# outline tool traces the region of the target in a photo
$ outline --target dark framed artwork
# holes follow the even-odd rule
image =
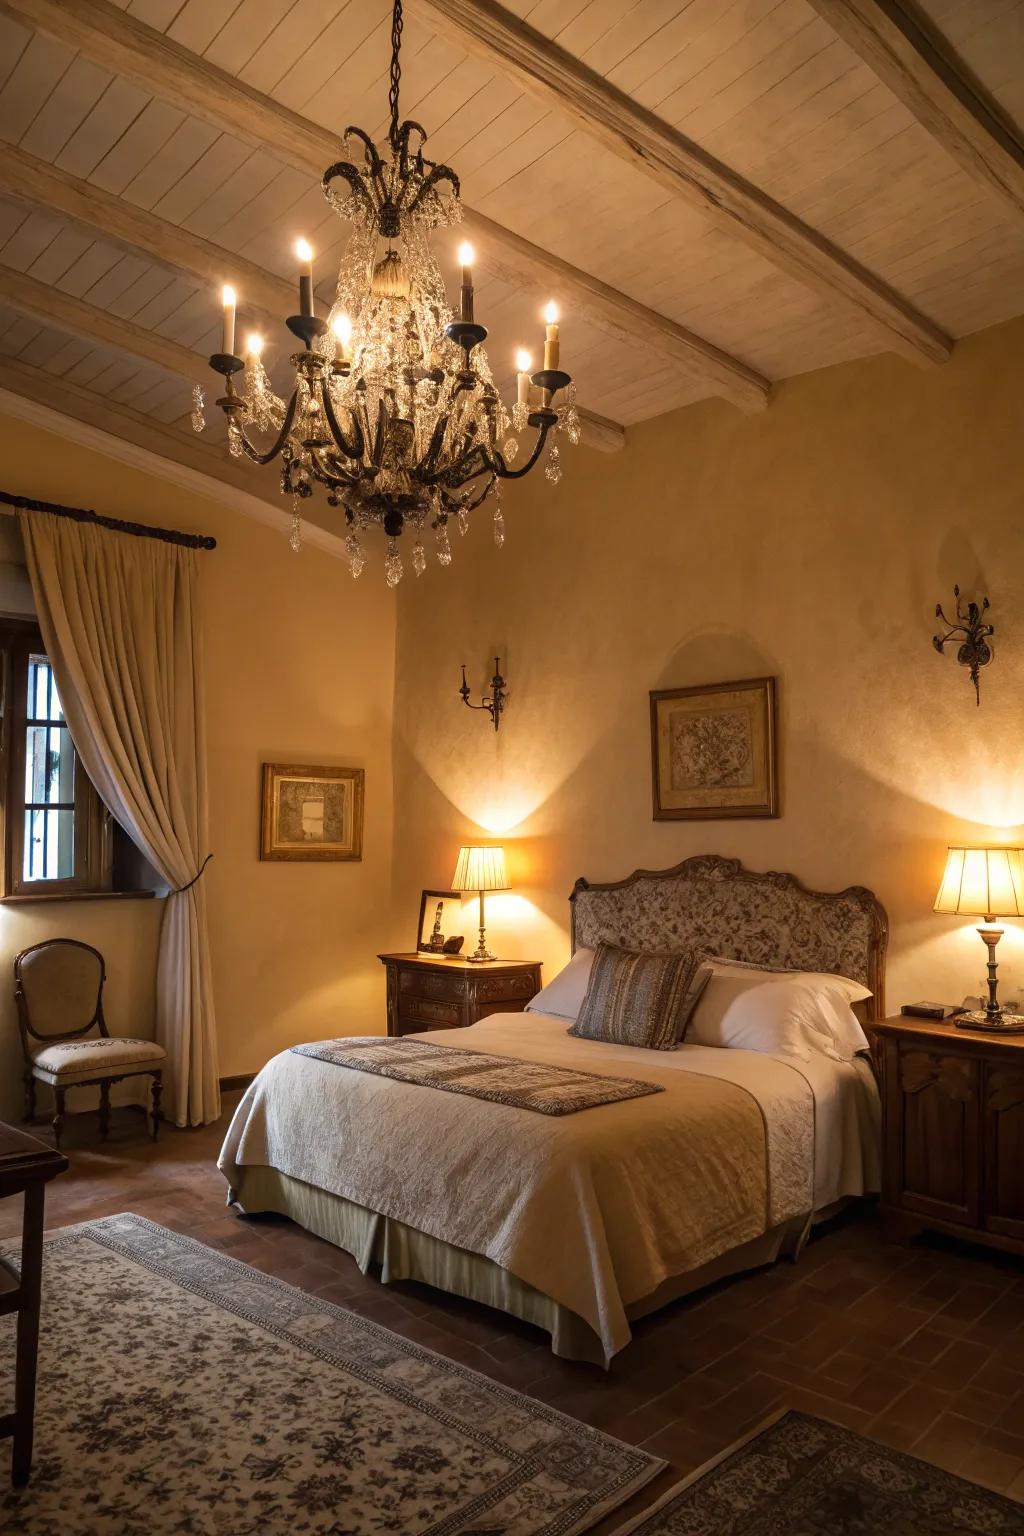
[[[262,791],[261,859],[281,861],[359,861],[362,856],[364,769],[306,766],[264,763]]]
[[[463,940],[462,893],[452,891],[424,890],[421,895],[417,936],[417,950],[423,952],[444,953],[446,944],[450,946],[447,953],[458,953]],[[459,942],[455,948],[456,938]]]
[[[776,679],[767,677],[650,692],[654,819],[705,819],[775,817],[778,813]]]

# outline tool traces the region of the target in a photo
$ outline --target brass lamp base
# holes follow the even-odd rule
[[[1005,1034],[1024,1034],[1024,1014],[1002,1012],[991,1014],[984,1010],[976,1010],[955,1017],[954,1023],[957,1028],[968,1028],[987,1032]]]

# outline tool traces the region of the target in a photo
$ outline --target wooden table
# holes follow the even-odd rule
[[[18,1314],[14,1412],[0,1415],[0,1438],[13,1437],[12,1462],[12,1483],[21,1487],[28,1481],[32,1459],[44,1219],[44,1193],[46,1183],[69,1168],[68,1158],[35,1138],[0,1121],[0,1198],[22,1192],[24,1199],[20,1278],[0,1259],[0,1315]]]

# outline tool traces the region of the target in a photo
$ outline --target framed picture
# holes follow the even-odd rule
[[[778,816],[778,794],[775,678],[770,677],[650,692],[654,819],[705,819],[771,817]]]
[[[427,952],[442,953],[445,945],[464,937],[461,893],[450,891],[424,890],[421,895],[417,944],[417,950]],[[458,953],[458,949],[452,948],[447,953]]]
[[[263,763],[261,859],[283,861],[353,861],[361,859],[362,843],[364,769],[316,767]]]

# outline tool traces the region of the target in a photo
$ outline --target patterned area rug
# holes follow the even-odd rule
[[[549,1115],[559,1116],[664,1091],[661,1085],[640,1080],[606,1076],[501,1055],[443,1046],[410,1038],[346,1037],[336,1040],[293,1046],[291,1052],[348,1068]]]
[[[639,1536],[1024,1536],[1024,1507],[907,1454],[899,1453],[836,1425],[790,1410],[779,1416],[676,1487],[648,1513],[622,1528]]]
[[[353,1314],[132,1214],[58,1231],[46,1244],[35,1465],[28,1488],[14,1492],[0,1473],[0,1530],[9,1536],[379,1536],[574,1536],[623,1503],[665,1464]],[[0,1402],[12,1393],[14,1318],[0,1319]]]

